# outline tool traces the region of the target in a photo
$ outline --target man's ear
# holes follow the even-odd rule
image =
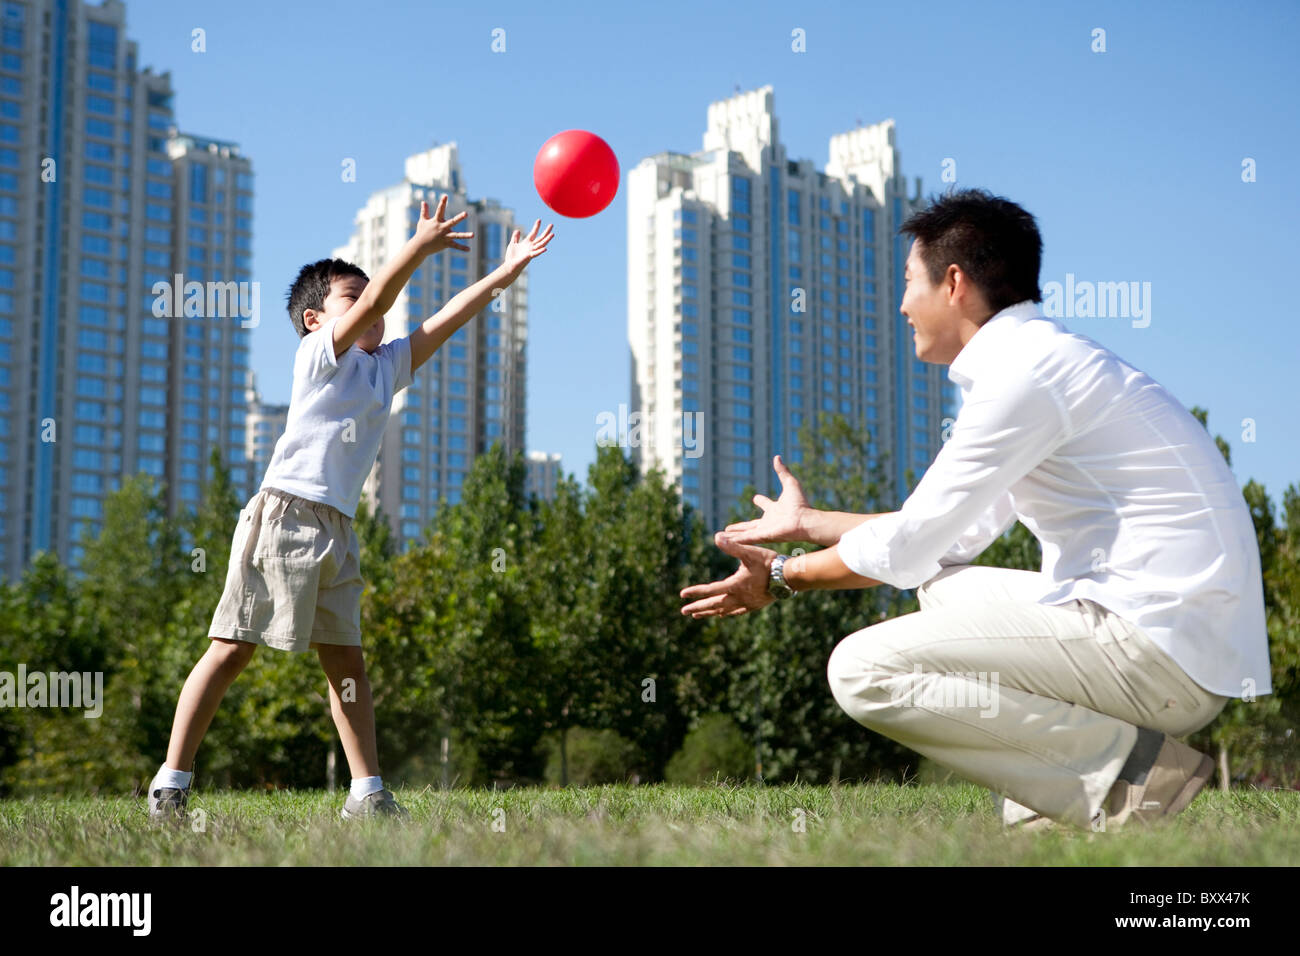
[[[320,314],[315,310],[309,308],[304,310],[303,317],[304,328],[309,332],[315,331],[320,324]]]
[[[956,264],[950,264],[945,273],[943,283],[948,299],[951,303],[967,291],[967,279]]]

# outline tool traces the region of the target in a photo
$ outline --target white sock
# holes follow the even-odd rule
[[[360,778],[351,778],[350,795],[355,799],[362,799],[370,794],[378,792],[383,789],[382,779],[379,775]]]
[[[191,785],[193,771],[186,772],[170,769],[164,763],[150,784],[150,792],[159,788],[186,789]]]

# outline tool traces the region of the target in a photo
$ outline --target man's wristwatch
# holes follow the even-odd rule
[[[771,566],[768,588],[768,593],[779,599],[783,599],[791,597],[796,593],[787,583],[784,576],[783,567],[788,558],[788,555],[778,555],[774,560]]]

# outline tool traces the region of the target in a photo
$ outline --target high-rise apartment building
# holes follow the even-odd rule
[[[499,441],[510,455],[524,446],[528,275],[526,271],[488,306],[459,330],[415,374],[412,386],[396,394],[387,431],[363,493],[392,519],[400,541],[419,538],[441,499],[456,504],[472,459]],[[353,235],[332,254],[355,263],[373,277],[412,235],[424,200],[432,212],[442,194],[448,194],[447,219],[468,209],[467,228],[475,233],[468,252],[448,248],[423,261],[386,316],[385,341],[406,335],[457,294],[499,266],[516,224],[512,211],[493,200],[470,200],[466,191],[454,142],[408,157],[401,182],[372,194],[357,214]]]
[[[256,385],[255,376],[251,372],[246,394],[247,411],[245,425],[245,458],[254,490],[259,487],[272,458],[275,446],[287,427],[288,405],[269,404],[263,401]]]
[[[538,451],[532,451],[526,454],[526,494],[534,495],[543,500],[552,500],[555,495],[557,484],[561,476],[561,455],[557,453],[550,453]]]
[[[249,335],[261,318],[259,288],[251,282],[253,176],[250,163],[235,144],[176,132],[167,141],[167,152],[172,161],[174,194],[171,259],[176,271],[169,278],[149,267],[145,283],[153,290],[159,281],[170,281],[175,299],[169,375],[170,406],[168,448],[163,475],[172,512],[198,504],[201,475],[207,476],[209,449],[218,447],[238,495],[246,501],[256,486],[246,459],[246,383],[249,372]]]
[[[255,291],[250,296],[252,187],[250,164],[228,143],[177,133],[170,74],[138,67],[136,44],[126,37],[126,7],[118,0],[93,5],[75,0],[5,0],[0,3],[0,575],[16,578],[35,552],[47,549],[75,566],[80,558],[79,534],[99,531],[105,497],[128,475],[143,471],[166,483],[168,505],[174,511],[196,505],[210,450],[217,446],[242,491],[252,480],[243,467],[244,387]]]
[[[898,502],[908,494],[907,470],[918,479],[941,445],[943,418],[955,415],[956,392],[947,381],[944,367],[917,361],[906,321],[899,312],[908,242],[896,229],[921,201],[906,191],[892,120],[832,136],[826,170],[818,171],[809,160],[790,160],[780,142],[771,86],[710,104],[702,151],[690,155],[663,153],[644,159],[628,175],[628,332],[631,351],[631,412],[640,431],[635,447],[643,469],[660,466],[710,526],[719,526],[747,484],[774,489],[773,454],[798,462],[797,433],[817,413],[837,413],[872,431],[872,453],[886,464]]]

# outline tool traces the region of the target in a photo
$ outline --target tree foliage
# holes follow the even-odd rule
[[[363,502],[353,524],[362,547],[362,628],[385,778],[407,783],[509,785],[526,782],[664,778],[671,763],[675,777],[743,767],[769,781],[895,778],[915,772],[916,754],[853,723],[832,699],[824,673],[830,652],[843,637],[883,619],[918,611],[914,592],[890,588],[809,592],[742,618],[695,620],[680,615],[682,587],[727,576],[735,563],[713,545],[712,533],[658,471],[642,476],[620,447],[600,447],[584,482],[564,475],[549,502],[525,495],[523,458],[495,447],[476,458],[456,503],[443,502],[419,539],[400,547],[387,517]],[[95,719],[68,708],[0,708],[0,793],[128,792],[145,784],[164,756],[178,693],[193,664],[208,646],[207,629],[223,588],[239,504],[220,460],[214,460],[198,511],[169,515],[163,491],[143,474],[126,480],[106,500],[103,525],[74,573],[49,554],[36,555],[20,579],[0,585],[0,670],[84,672],[103,676],[103,713]],[[198,755],[199,786],[320,786],[336,744],[325,681],[315,657],[260,649],[223,703]],[[1264,488],[1252,480],[1243,489],[1260,545],[1274,694],[1231,703],[1192,743],[1225,759],[1234,781],[1297,785],[1296,739],[1300,674],[1300,490],[1289,486],[1277,513]],[[863,514],[895,510],[902,499],[872,456],[870,438],[839,417],[814,418],[801,432],[792,464],[814,506]],[[1037,540],[1018,523],[977,558],[977,563],[1038,570],[1042,558]],[[729,521],[753,517],[752,487],[737,501]],[[675,763],[691,728],[703,728]]]

